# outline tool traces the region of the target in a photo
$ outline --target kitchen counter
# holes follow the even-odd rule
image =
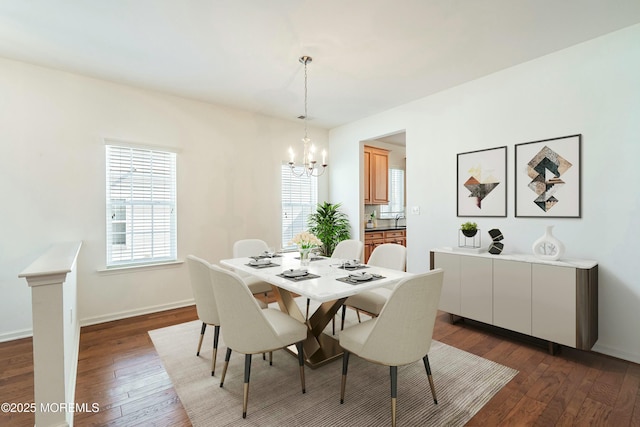
[[[368,228],[365,227],[365,233],[368,232],[392,231],[397,230],[406,230],[406,226],[378,226],[380,227]]]

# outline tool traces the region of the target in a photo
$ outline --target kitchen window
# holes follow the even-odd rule
[[[290,166],[284,163],[281,167],[282,232],[282,249],[292,249],[296,247],[288,243],[297,233],[307,230],[308,226],[308,218],[311,213],[315,212],[318,201],[318,181],[317,177],[309,177],[305,175],[298,177],[292,174]],[[303,171],[302,167],[295,167],[295,173],[299,174]]]
[[[388,191],[389,197],[389,204],[380,206],[380,219],[395,219],[397,215],[404,215],[405,207],[405,202],[404,198],[405,194],[405,170],[398,168],[390,168],[389,171]]]
[[[175,261],[177,257],[176,201],[176,154],[171,152],[116,145],[106,145],[106,217],[107,267],[114,267]]]

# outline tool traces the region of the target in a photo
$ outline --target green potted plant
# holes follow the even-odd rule
[[[333,204],[325,202],[317,205],[316,212],[311,214],[308,219],[309,231],[319,238],[322,243],[322,250],[321,254],[325,256],[331,256],[335,247],[339,242],[350,238],[350,227],[347,215],[339,210],[340,204]]]
[[[476,235],[477,231],[477,224],[474,222],[466,222],[461,225],[461,227],[462,233],[467,237],[472,237]]]

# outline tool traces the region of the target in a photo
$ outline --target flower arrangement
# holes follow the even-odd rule
[[[311,249],[322,245],[320,239],[313,234],[307,231],[302,231],[304,232],[299,233],[293,237],[289,244],[295,244],[301,249]]]

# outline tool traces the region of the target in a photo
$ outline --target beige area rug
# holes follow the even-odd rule
[[[223,388],[219,387],[226,349],[222,339],[225,329],[221,329],[215,377],[211,377],[210,372],[213,327],[208,327],[200,357],[195,356],[201,325],[199,320],[148,332],[162,360],[193,426],[267,426],[272,427],[293,426],[388,426],[390,422],[390,391],[389,368],[364,361],[353,354],[350,358],[345,403],[340,405],[341,359],[314,370],[305,367],[307,394],[301,394],[299,371],[296,358],[284,350],[273,352],[273,367],[259,355],[253,356],[247,418],[242,420],[242,402],[244,355],[233,352]],[[421,361],[398,368],[397,423],[406,426],[462,426],[517,374],[515,370],[433,340],[429,357],[438,399],[437,406],[433,402],[424,366]],[[357,322],[353,310],[348,310],[347,325]]]

